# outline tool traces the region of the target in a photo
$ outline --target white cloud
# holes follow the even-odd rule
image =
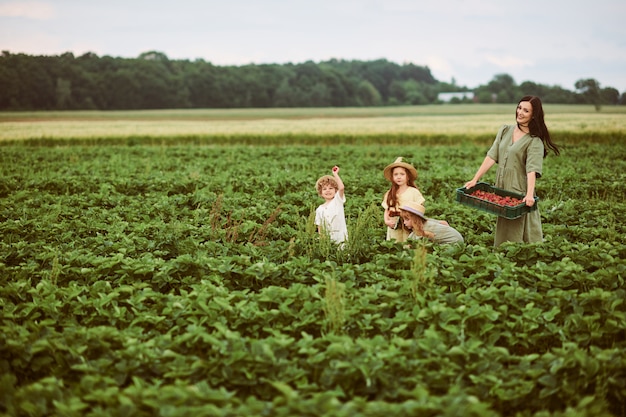
[[[497,67],[504,69],[521,69],[527,67],[533,66],[532,62],[528,60],[514,56],[497,56],[489,55],[485,57],[485,61]]]
[[[48,3],[35,1],[31,1],[21,2],[15,1],[6,3],[0,4],[0,17],[24,18],[38,20],[49,20],[54,18],[56,14],[52,5]]]
[[[455,72],[452,65],[444,58],[440,56],[428,56],[425,60],[425,64],[421,62],[414,62],[415,65],[423,65],[427,66],[431,70],[431,74],[437,79],[448,82],[455,77]]]
[[[214,0],[181,0],[174,2],[163,0],[108,0],[104,2],[72,0],[0,0],[0,49],[16,53],[47,54],[94,52],[99,55],[134,57],[149,50],[157,50],[174,59],[203,59],[217,65],[241,65],[251,63],[297,63],[330,59],[363,60],[385,59],[398,63],[410,62],[420,66],[428,66],[436,79],[444,81],[455,79],[458,84],[471,87],[490,81],[495,74],[508,73],[518,82],[528,80],[543,84],[560,84],[570,88],[573,81],[584,76],[594,77],[604,85],[626,90],[626,27],[622,23],[626,5],[625,0],[595,0],[592,8],[586,0],[568,0],[566,18],[562,16],[563,1],[528,0],[523,5],[492,0],[442,0],[426,3],[413,0],[320,0],[316,2],[273,0],[237,0],[233,3]]]

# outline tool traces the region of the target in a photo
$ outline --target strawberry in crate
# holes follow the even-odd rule
[[[476,190],[472,192],[471,191],[470,195],[480,199],[488,201],[499,205],[513,207],[522,204],[524,200],[510,196],[505,196],[499,195],[495,193],[482,190]]]

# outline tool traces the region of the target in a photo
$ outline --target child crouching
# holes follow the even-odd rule
[[[415,239],[426,238],[436,243],[443,244],[461,242],[465,241],[460,233],[446,222],[433,219],[426,218],[424,205],[414,202],[406,202],[400,209],[403,221],[406,228],[411,229],[408,240]]]

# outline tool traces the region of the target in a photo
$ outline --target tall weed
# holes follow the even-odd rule
[[[342,256],[348,262],[360,263],[368,259],[370,254],[372,253],[372,249],[380,239],[379,232],[382,228],[382,218],[380,209],[377,205],[373,203],[360,213],[359,213],[356,219],[348,224],[348,239],[345,244]]]
[[[416,302],[419,298],[420,291],[431,284],[432,284],[432,277],[429,277],[427,270],[427,252],[424,240],[420,238],[415,245],[414,254],[410,269],[410,278],[409,285],[411,294]]]
[[[315,209],[311,208],[310,214],[307,218],[306,222],[301,222],[298,227],[297,234],[297,241],[299,244],[299,250],[293,252],[304,255],[312,259],[317,259],[324,260],[330,257],[336,258],[335,252],[337,251],[338,245],[330,239],[330,235],[327,233],[319,233],[315,221]]]
[[[264,246],[268,244],[266,240],[269,226],[273,223],[281,212],[281,208],[279,204],[269,217],[258,229],[252,231],[249,236],[248,242],[258,246]]]
[[[344,285],[337,282],[336,278],[327,277],[325,284],[324,311],[326,319],[326,325],[327,331],[337,334],[341,333],[343,330],[343,325],[345,320],[344,313],[343,297],[344,291]]]

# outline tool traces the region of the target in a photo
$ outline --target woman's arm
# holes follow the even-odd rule
[[[469,181],[465,184],[465,188],[470,188],[474,187],[480,178],[496,163],[495,160],[488,156],[486,156],[478,170],[474,176],[473,179]]]
[[[536,177],[536,173],[534,172],[530,172],[528,173],[527,174],[527,189],[526,194],[524,198],[524,202],[525,202],[527,206],[533,206],[535,202],[534,196],[535,192]]]

